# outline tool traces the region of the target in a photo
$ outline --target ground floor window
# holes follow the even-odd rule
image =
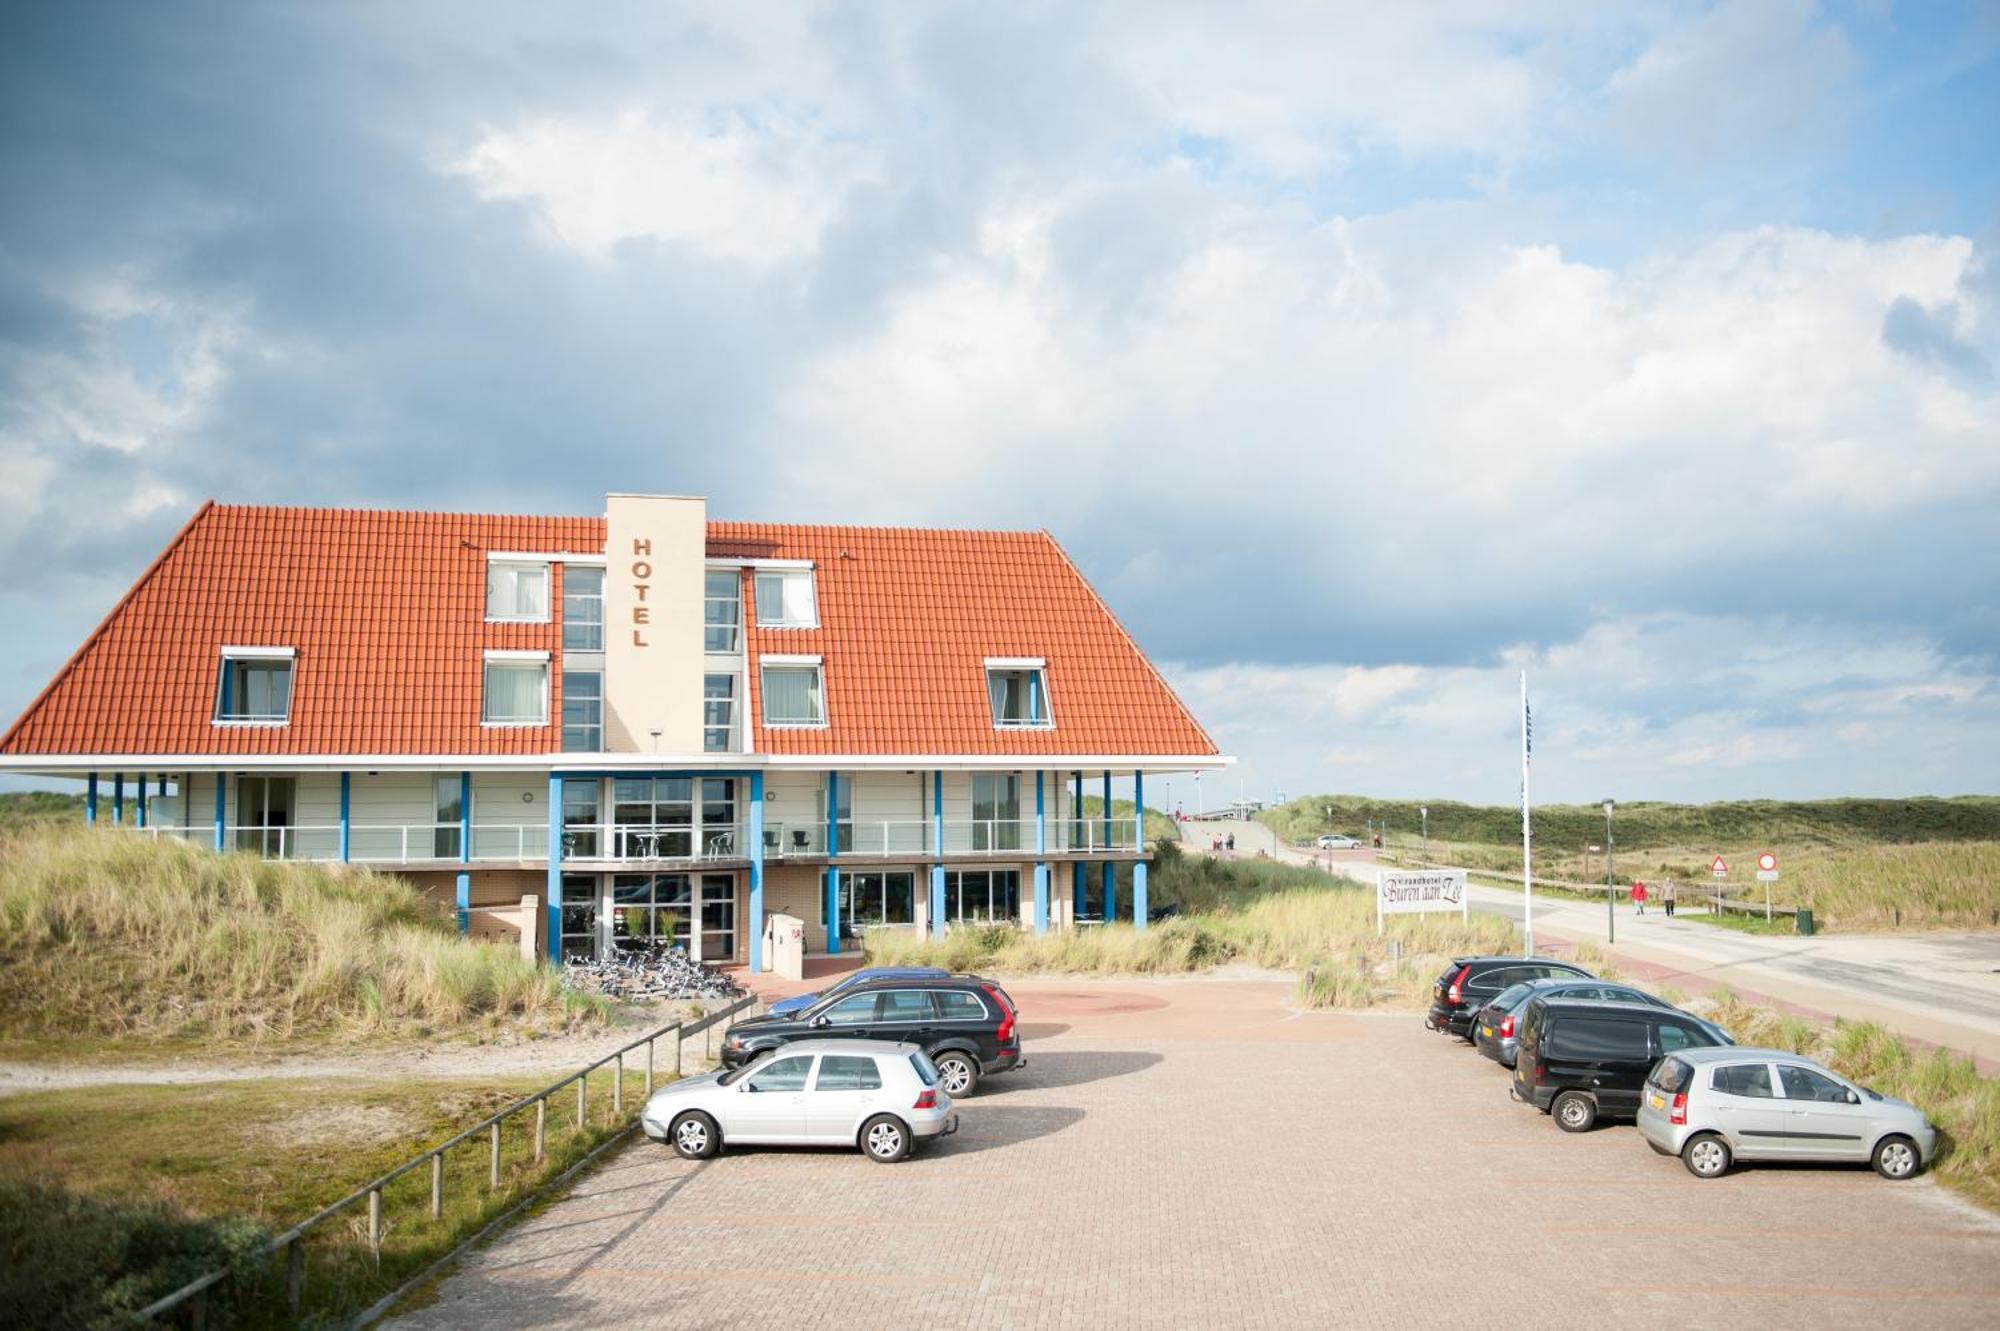
[[[561,939],[560,954],[565,960],[592,961],[598,957],[598,879],[593,875],[563,875],[561,879],[562,903],[560,914]]]
[[[842,873],[840,883],[840,909],[843,922],[851,929],[915,925],[916,873],[910,869]]]
[[[945,919],[951,922],[1016,922],[1020,919],[1019,898],[1019,871],[1010,869],[947,871],[945,887]]]

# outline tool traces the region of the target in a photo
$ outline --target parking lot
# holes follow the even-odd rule
[[[755,1148],[693,1165],[644,1140],[613,1156],[562,1199],[473,1254],[401,1326],[706,1325],[772,1320],[788,1326],[1294,1326],[1310,1322],[1480,1324],[1671,1317],[1678,1324],[1990,1326],[2000,1323],[2000,1223],[1928,1181],[1891,1185],[1862,1168],[1749,1168],[1703,1183],[1619,1125],[1574,1138],[1508,1097],[1503,1072],[1462,1044],[1425,1031],[1416,1015],[1293,1014],[1285,981],[1215,979],[1015,982],[1031,1063],[962,1102],[963,1130],[902,1165],[878,1166],[856,1154]]]

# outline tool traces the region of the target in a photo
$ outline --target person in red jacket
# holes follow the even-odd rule
[[[1642,881],[1633,883],[1631,895],[1636,908],[1636,914],[1644,915],[1647,898],[1647,887]]]

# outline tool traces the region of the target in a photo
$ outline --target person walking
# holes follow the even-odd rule
[[[1644,916],[1647,897],[1647,887],[1642,881],[1634,881],[1631,891],[1631,895],[1636,908],[1636,915]]]
[[[1661,895],[1665,915],[1672,918],[1675,914],[1676,894],[1676,888],[1674,882],[1670,879],[1664,882]]]

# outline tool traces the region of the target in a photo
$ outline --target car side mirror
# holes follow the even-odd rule
[[[1856,1092],[1850,1089],[1846,1093],[1846,1102],[1852,1105],[1858,1105],[1862,1103],[1862,1097]]]
[[[830,1018],[824,1014],[811,1019],[810,1025],[815,1028],[827,1027],[830,1023]]]

